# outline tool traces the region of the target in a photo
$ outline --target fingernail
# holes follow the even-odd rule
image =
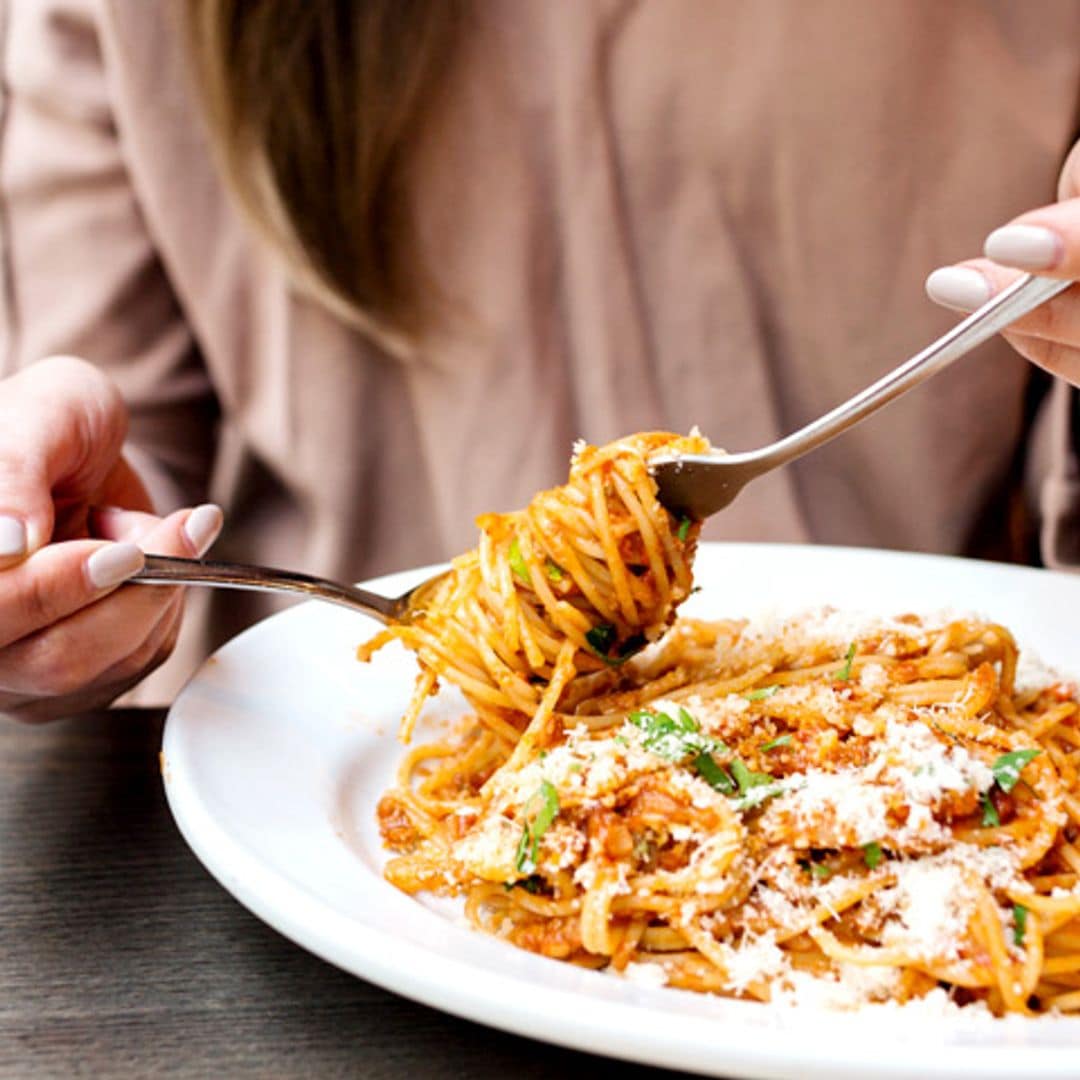
[[[7,515],[0,515],[0,557],[16,557],[24,555],[27,549],[27,535],[24,523],[17,518]]]
[[[1051,269],[1059,263],[1064,253],[1063,243],[1056,233],[1047,228],[1027,225],[1009,225],[993,231],[985,241],[984,252],[987,257],[1002,264],[1029,270],[1042,270]]]
[[[144,566],[144,554],[134,543],[118,542],[100,548],[90,555],[87,561],[87,572],[93,586],[97,589],[106,589],[111,588],[123,582],[139,571]]]
[[[205,504],[197,507],[190,513],[184,525],[184,530],[191,545],[200,555],[204,554],[218,537],[223,524],[223,511],[215,504]]]
[[[963,311],[972,311],[986,303],[990,299],[991,289],[986,279],[979,271],[962,267],[944,267],[933,271],[925,281],[925,289],[930,299],[944,306]]]

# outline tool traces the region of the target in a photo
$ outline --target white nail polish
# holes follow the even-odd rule
[[[1064,253],[1062,241],[1056,233],[1046,228],[1027,225],[1009,225],[996,230],[987,237],[983,251],[987,257],[1005,265],[1030,270],[1042,270],[1051,269],[1059,263]]]
[[[145,560],[143,552],[134,543],[118,542],[100,548],[89,556],[86,566],[89,579],[96,589],[107,589],[117,586],[142,569]]]
[[[926,280],[925,289],[930,299],[944,306],[963,311],[972,311],[986,303],[990,299],[991,291],[988,281],[981,273],[971,268],[959,267],[944,267],[933,271]]]
[[[190,513],[184,525],[184,530],[191,545],[200,556],[206,552],[217,538],[223,525],[223,511],[215,504],[205,504],[197,507]]]
[[[24,523],[17,518],[9,515],[0,515],[0,557],[18,557],[24,555],[27,549],[27,535]]]

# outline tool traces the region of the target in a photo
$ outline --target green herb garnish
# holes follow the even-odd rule
[[[856,643],[852,642],[849,646],[845,656],[845,661],[842,667],[833,674],[833,678],[838,681],[847,681],[851,678],[853,660],[856,654]]]
[[[712,755],[731,753],[726,745],[701,731],[699,724],[685,708],[679,708],[677,717],[647,709],[634,710],[627,719],[644,733],[643,747],[671,762],[682,763],[691,758],[690,764],[704,780],[721,793],[733,797],[737,795],[736,808],[742,810],[751,808],[782,792],[783,788],[771,775],[752,771],[739,759],[733,760],[728,768],[715,761]]]
[[[1028,914],[1028,909],[1020,904],[1013,904],[1013,918],[1014,922],[1013,937],[1014,942],[1018,947],[1023,945],[1026,930],[1026,926]]]
[[[748,701],[755,702],[765,700],[771,697],[781,689],[780,685],[774,684],[748,692],[744,696]]]
[[[865,865],[871,870],[875,870],[882,860],[883,856],[882,850],[878,842],[871,842],[863,845],[863,857]]]
[[[997,758],[991,767],[996,783],[1005,792],[1010,793],[1020,779],[1021,771],[1028,763],[1043,751],[1037,749],[1026,749],[1009,752]]]
[[[711,755],[703,753],[696,756],[693,761],[693,765],[697,772],[709,785],[723,794],[730,796],[736,794],[737,786],[725,768],[717,763]]]
[[[644,733],[643,744],[645,748],[672,762],[680,762],[690,756],[729,752],[724,744],[701,731],[699,724],[685,708],[680,708],[675,719],[666,713],[645,709],[636,710],[630,714],[628,721]]]
[[[792,741],[792,735],[788,733],[771,740],[762,745],[760,748],[762,752],[768,752],[779,747],[789,745]]]
[[[984,792],[981,797],[982,810],[981,825],[984,827],[999,827],[1001,823],[999,814],[988,792]]]
[[[605,623],[591,628],[585,635],[587,642],[594,652],[604,658],[617,637],[617,629],[613,624]]]
[[[534,896],[542,893],[543,883],[542,878],[538,875],[533,875],[525,879],[517,881],[511,881],[504,883],[504,890],[508,892],[512,891],[515,887],[520,887]]]
[[[535,794],[529,799],[524,808],[524,821],[522,835],[516,851],[515,866],[519,872],[531,874],[536,868],[540,840],[557,816],[559,809],[559,799],[557,790],[549,781],[544,780]],[[536,808],[530,818],[530,810],[535,804]]]
[[[635,634],[619,644],[617,651],[613,655],[611,649],[617,644],[618,632],[614,624],[606,623],[591,628],[585,635],[587,643],[596,656],[609,666],[616,667],[624,663],[648,643],[642,634]]]
[[[547,559],[545,565],[545,571],[549,580],[555,583],[561,582],[565,576],[564,570],[550,559]]]
[[[509,548],[508,559],[510,567],[515,576],[525,584],[530,584],[531,580],[527,565],[521,551],[518,539],[515,537],[512,541]]]
[[[741,810],[750,809],[782,793],[783,787],[770,774],[751,771],[741,759],[734,759],[730,765],[731,773],[737,783],[740,797],[736,801],[736,809]]]
[[[680,520],[677,531],[677,537],[682,542],[686,541],[692,522],[691,518],[687,516],[683,516]]]
[[[647,749],[672,762],[684,762],[689,756],[693,768],[711,786],[727,795],[735,794],[737,788],[727,771],[712,758],[712,753],[727,753],[728,749],[723,743],[702,732],[699,724],[686,709],[680,707],[675,718],[666,713],[645,709],[635,710],[628,719],[644,733],[643,745]]]
[[[740,792],[744,793],[752,788],[772,783],[774,779],[771,775],[752,771],[746,764],[739,759],[732,761],[731,770],[738,784]]]

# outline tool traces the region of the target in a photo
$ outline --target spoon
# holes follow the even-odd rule
[[[658,456],[650,463],[662,504],[671,511],[700,521],[730,504],[747,483],[827,442],[910,389],[917,386],[1008,325],[1069,286],[1071,282],[1024,275],[935,342],[844,403],[789,436],[759,450],[730,454]],[[147,555],[144,568],[130,580],[140,584],[200,585],[260,591],[295,593],[358,610],[386,624],[411,622],[424,612],[426,599],[446,572],[433,576],[398,597],[391,598],[356,587],[300,573],[260,566]]]
[[[749,481],[786,464],[836,437],[896,398],[935,375],[981,343],[1071,285],[1069,281],[1024,275],[919,353],[831,411],[776,442],[757,450],[728,454],[718,451],[701,455],[657,455],[649,464],[658,486],[659,500],[671,511],[700,521],[729,505]]]

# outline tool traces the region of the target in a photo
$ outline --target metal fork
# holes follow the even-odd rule
[[[146,555],[144,568],[130,579],[135,584],[197,585],[255,591],[291,593],[330,602],[368,615],[386,624],[411,622],[424,612],[426,599],[434,586],[446,576],[446,571],[430,577],[403,594],[392,598],[357,587],[297,572],[255,565],[200,560],[158,555]]]
[[[732,454],[686,455],[669,458],[657,457],[651,466],[659,488],[660,501],[669,509],[701,520],[728,505],[749,481],[798,457],[835,437],[900,395],[934,375],[1003,328],[1066,288],[1070,282],[1025,275],[927,348],[843,404],[788,437],[759,450]],[[144,569],[130,580],[142,584],[197,585],[298,594],[358,610],[385,623],[409,622],[422,613],[429,592],[445,575],[440,573],[394,599],[356,587],[299,573],[260,566],[147,555]]]
[[[799,457],[836,437],[906,392],[940,372],[969,351],[1072,284],[1067,281],[1024,275],[926,348],[836,408],[780,440],[757,450],[728,454],[716,451],[706,455],[657,456],[651,463],[651,470],[657,482],[660,501],[670,510],[700,521],[729,505],[750,481]]]

